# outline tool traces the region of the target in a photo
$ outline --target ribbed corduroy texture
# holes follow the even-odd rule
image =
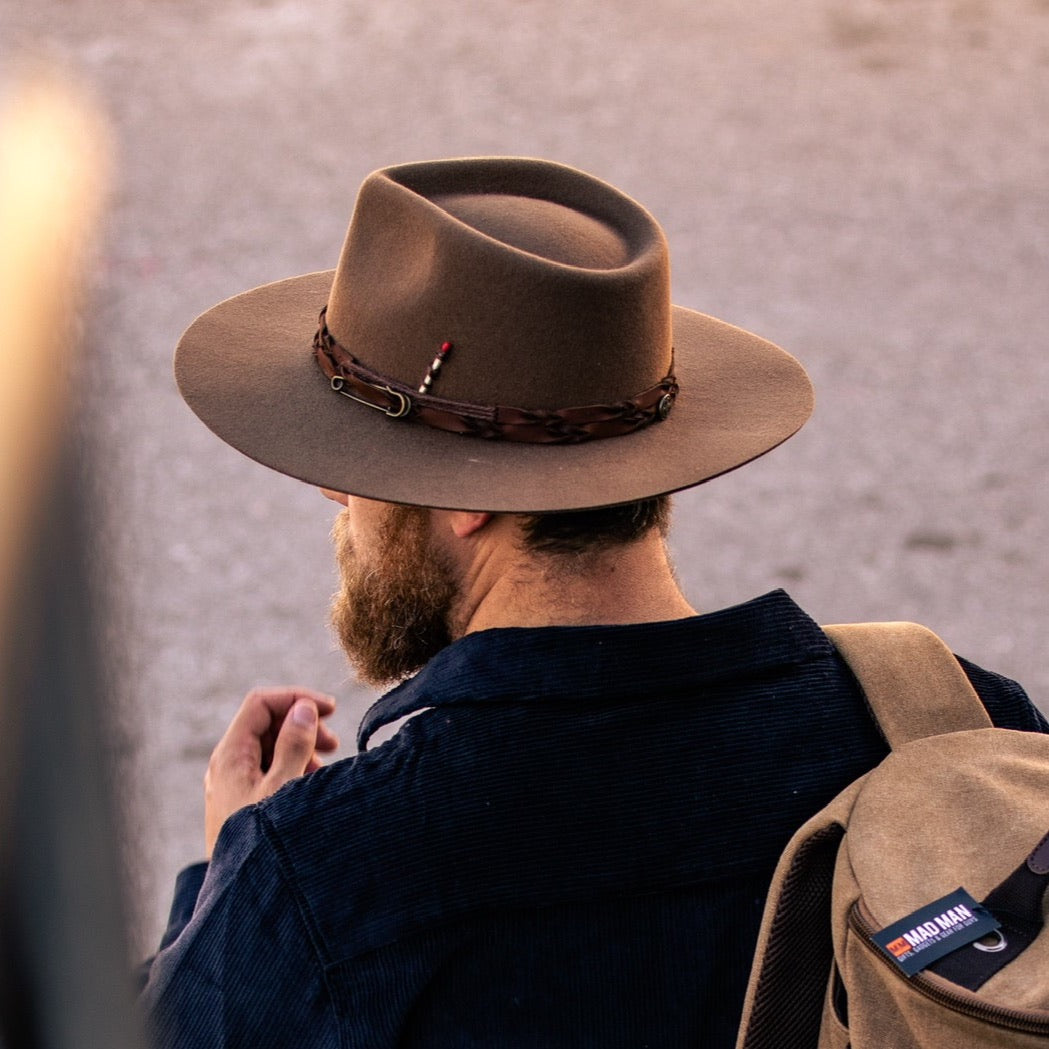
[[[418,677],[383,701],[369,725],[424,707],[390,742],[298,781],[261,806],[233,818],[222,835],[193,917],[155,964],[146,998],[163,1046],[464,1046],[732,1046],[765,895],[776,857],[795,828],[884,753],[854,683],[820,630],[781,591],[741,607],[680,622],[642,626],[492,631],[470,636],[446,649]],[[977,676],[997,716],[1018,728],[1040,726],[1020,689],[988,674]]]

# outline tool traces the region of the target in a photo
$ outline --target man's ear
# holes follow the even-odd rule
[[[489,512],[459,511],[440,511],[444,515],[453,534],[460,539],[468,538],[481,530],[491,521],[493,514]]]

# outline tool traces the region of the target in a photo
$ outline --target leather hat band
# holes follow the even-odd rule
[[[326,307],[321,310],[319,325],[313,344],[316,360],[335,392],[381,411],[391,418],[417,421],[436,429],[490,439],[524,443],[567,444],[624,435],[666,418],[680,389],[672,372],[652,387],[630,399],[607,405],[592,405],[551,410],[479,405],[437,397],[371,371],[336,341],[325,324]],[[428,388],[429,373],[422,386]]]

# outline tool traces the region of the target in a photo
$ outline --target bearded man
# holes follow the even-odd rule
[[[159,1046],[732,1046],[770,873],[791,831],[885,753],[858,686],[823,632],[780,590],[733,608],[697,614],[680,592],[667,556],[668,494],[732,470],[788,439],[811,413],[808,376],[790,355],[755,335],[670,303],[668,251],[660,227],[637,203],[594,177],[550,162],[491,157],[415,164],[378,171],[363,184],[337,269],[266,285],[216,306],[187,329],[176,354],[176,376],[189,404],[220,437],[264,464],[313,484],[343,505],[334,530],[342,583],[332,616],[344,648],[365,681],[397,684],[363,718],[356,756],[320,766],[337,742],[323,724],[334,700],[303,688],[251,692],[213,754],[205,783],[209,860],[180,875],[170,926],[143,997]],[[995,722],[1038,732],[1044,726],[1017,684],[963,663]],[[375,729],[407,717],[391,740],[368,750]]]

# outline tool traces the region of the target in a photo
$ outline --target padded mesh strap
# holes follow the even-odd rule
[[[896,748],[911,740],[944,733],[991,727],[992,723],[979,698],[952,652],[935,633],[918,624],[899,622],[827,626],[823,628],[858,679],[877,722],[890,747]]]
[[[818,1042],[827,979],[834,958],[831,931],[831,886],[836,856],[844,827],[832,822],[801,842],[788,865],[779,868],[771,895],[778,901],[774,912],[765,916],[758,952],[760,967],[752,974],[745,1015],[736,1049],[812,1049]]]

